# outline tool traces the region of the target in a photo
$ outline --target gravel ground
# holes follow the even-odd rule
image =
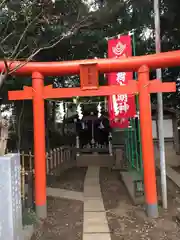
[[[124,185],[119,178],[118,172],[112,172],[107,169],[103,168],[100,173],[100,180],[103,198],[108,220],[111,233],[111,240],[143,240],[141,239],[150,240],[176,240],[180,239],[180,229],[177,221],[176,220],[177,210],[180,206],[180,195],[179,191],[172,182],[168,181],[168,189],[170,189],[168,192],[168,212],[164,212],[161,208],[159,208],[160,216],[157,220],[148,219],[145,214],[142,206],[133,206],[130,200]]]
[[[103,167],[100,172],[100,182],[105,208],[107,212],[107,217],[111,233],[111,240],[164,240],[180,240],[180,221],[177,221],[177,211],[180,206],[180,190],[170,181],[168,181],[168,211],[166,212],[159,208],[160,216],[157,220],[148,219],[145,214],[143,206],[133,206],[126,189],[120,179],[118,171],[111,171]],[[78,201],[55,198],[48,198],[48,218],[40,228],[35,233],[31,240],[60,240],[58,239],[67,240],[82,240],[83,226],[83,203]],[[82,191],[86,168],[76,168],[68,171],[59,178],[52,186],[55,187],[65,188],[71,190]]]
[[[83,203],[79,201],[72,200],[48,197],[47,205],[48,207],[48,216],[44,223],[39,226],[36,231],[31,240],[61,240],[59,239],[66,240],[82,240],[83,226]],[[87,168],[72,168],[63,173],[60,177],[52,178],[50,183],[49,181],[49,186],[57,188],[63,188],[68,190],[79,191],[83,191],[84,180]]]
[[[64,199],[54,198],[48,198],[48,217],[44,223],[41,227],[37,229],[34,235],[31,239],[32,240],[61,240],[59,239],[66,240],[82,240],[83,224],[83,203],[78,201]]]
[[[61,174],[61,176],[54,178],[52,178],[51,182],[50,180],[48,186],[51,187],[55,188],[59,188],[69,190],[82,192],[84,187],[84,181],[87,169],[88,168],[76,168],[76,167],[68,170]]]
[[[178,167],[172,167],[173,169],[179,173],[180,173],[180,166],[176,166]]]

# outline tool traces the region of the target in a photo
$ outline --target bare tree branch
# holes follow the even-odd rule
[[[18,51],[19,48],[23,39],[25,36],[31,25],[37,21],[42,14],[43,12],[43,8],[38,15],[31,21],[29,22],[21,35],[17,44],[16,45],[14,50],[9,58],[17,59],[17,58],[24,50],[28,48],[28,46],[27,45]],[[5,69],[0,73],[0,89],[1,87],[9,74],[10,74],[9,71],[10,65],[9,68],[6,60],[4,60],[5,65]],[[14,31],[9,34],[3,39],[1,40],[0,47],[1,50],[4,55],[6,55],[11,52],[10,51],[8,52],[3,49],[2,44],[11,36],[16,32]],[[5,33],[7,29],[9,24],[11,21],[11,19],[10,19],[7,24],[5,28]],[[0,8],[5,4],[6,0],[5,0],[0,4]]]
[[[15,59],[17,59],[20,54],[28,48],[28,45],[24,46],[20,51],[19,49],[19,53],[18,51],[14,58]]]
[[[86,26],[87,27],[92,24],[92,22],[88,24],[82,24],[85,22],[91,17],[89,15],[88,17],[84,19],[79,23],[74,25],[67,33],[62,36],[57,40],[56,40],[50,45],[42,47],[36,50],[28,57],[24,63],[22,63],[18,64],[15,68],[11,69],[10,70],[10,65],[9,67],[10,71],[9,69],[9,75],[12,74],[20,68],[24,66],[30,61],[40,52],[44,50],[48,50],[53,48],[61,42],[62,40],[67,39],[71,37],[77,33],[80,29]]]
[[[0,8],[2,8],[4,4],[5,4],[7,0],[3,0],[0,4]]]
[[[29,22],[21,36],[12,54],[10,58],[13,58],[17,51],[22,41],[26,34],[26,33],[31,25],[39,18],[42,13],[42,11],[30,22]]]
[[[14,31],[10,33],[3,39],[2,40],[0,43],[0,45],[4,43],[7,39],[15,33],[15,31]]]
[[[16,68],[11,69],[11,65],[24,50],[28,48],[28,44],[20,50],[19,49],[22,42],[30,26],[37,21],[42,14],[43,12],[43,7],[42,10],[33,20],[29,22],[21,35],[19,40],[10,58],[13,58],[12,62],[7,67],[5,64],[5,68],[3,72],[1,73],[0,78],[0,87],[8,75],[12,74],[20,68],[27,64],[30,61],[38,54],[42,51],[52,49],[59,44],[62,40],[71,38],[73,36],[77,34],[80,29],[91,27],[97,23],[100,23],[103,18],[103,23],[101,24],[104,24],[104,19],[106,18],[108,19],[107,13],[110,11],[110,12],[115,11],[111,9],[109,10],[106,5],[96,12],[90,12],[88,16],[83,18],[83,20],[79,21],[80,17],[80,9],[77,15],[76,23],[66,32],[59,37],[59,36],[50,41],[49,42],[46,46],[44,46],[34,49],[27,59],[22,63],[17,64]],[[119,6],[120,6],[119,3],[117,8],[117,6],[113,8],[117,12]],[[42,17],[47,21],[49,20],[45,18],[45,16]]]

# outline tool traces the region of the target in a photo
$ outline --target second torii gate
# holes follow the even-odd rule
[[[180,51],[175,51],[173,52],[163,53],[146,56],[135,57],[116,59],[99,59],[63,62],[40,63],[36,62],[22,63],[22,67],[16,70],[15,74],[26,75],[32,75],[32,87],[24,87],[24,90],[9,92],[9,100],[16,100],[33,99],[34,133],[34,145],[35,167],[35,193],[36,213],[39,218],[46,218],[47,214],[46,197],[46,172],[45,149],[45,132],[44,99],[53,98],[70,98],[76,96],[109,96],[115,94],[139,94],[140,120],[142,147],[142,152],[144,172],[145,199],[147,207],[147,214],[151,217],[158,217],[158,211],[157,195],[155,169],[154,153],[152,133],[151,104],[150,99],[150,94],[160,92],[172,92],[176,91],[176,87],[175,83],[161,83],[160,80],[154,80],[150,81],[149,76],[149,69],[180,65]],[[98,73],[118,72],[120,71],[138,71],[138,81],[132,80],[125,86],[99,86],[98,81]],[[44,76],[72,75],[75,74],[80,74],[80,78],[81,88],[52,88],[52,86],[44,86]],[[12,69],[18,66],[20,62],[9,62],[8,64]],[[0,71],[5,69],[4,62],[0,62]]]

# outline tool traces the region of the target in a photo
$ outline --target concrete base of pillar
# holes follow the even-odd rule
[[[146,207],[147,215],[148,217],[153,218],[158,218],[159,216],[158,209],[158,205],[156,204],[148,204]]]
[[[47,204],[43,205],[39,206],[41,205],[36,205],[36,215],[38,219],[46,219],[47,217],[47,205],[45,205]]]

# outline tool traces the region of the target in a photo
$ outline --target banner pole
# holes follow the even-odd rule
[[[140,128],[139,115],[139,99],[137,95],[135,96],[136,104],[136,109],[138,118],[137,129],[138,130],[137,134],[138,138],[138,143],[140,143],[136,145],[139,146],[139,158],[138,160],[139,164],[139,168],[141,172],[143,168],[142,165],[142,153],[141,138]],[[136,46],[135,31],[133,30],[132,34],[131,32],[132,40],[132,44],[133,56],[136,56]],[[135,72],[135,80],[137,80],[137,72]]]
[[[162,93],[158,93],[157,96],[158,119],[158,129],[159,141],[160,161],[161,182],[162,200],[162,204],[164,209],[167,209],[167,189],[166,170],[165,152],[164,135],[163,116],[163,100]],[[160,8],[159,4],[159,0],[154,0],[154,13],[155,33],[155,39],[156,53],[160,53],[161,52],[161,48],[160,29],[160,13],[159,8]],[[156,78],[162,81],[162,71],[161,69],[157,69],[156,72]]]

